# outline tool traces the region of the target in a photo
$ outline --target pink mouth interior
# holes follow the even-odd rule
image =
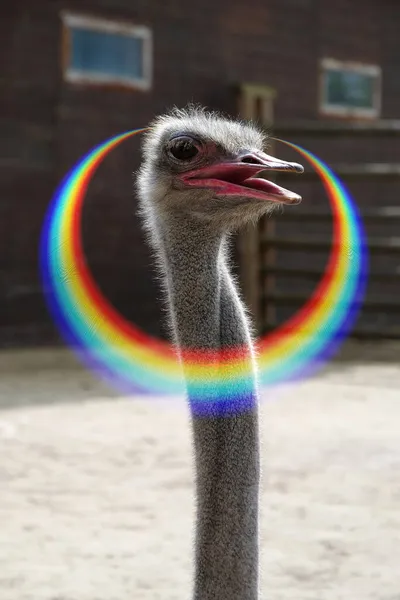
[[[251,189],[256,189],[264,192],[265,193],[277,195],[286,195],[287,191],[283,188],[275,183],[265,179],[254,177],[248,178],[241,182],[241,185]]]
[[[243,163],[237,165],[227,164],[222,164],[211,166],[189,174],[189,176],[184,178],[187,184],[198,187],[211,187],[219,190],[219,194],[230,195],[245,195],[262,199],[274,200],[286,203],[297,203],[301,200],[300,196],[268,180],[255,176],[260,172],[265,170],[269,167],[261,165],[250,165]],[[246,193],[246,190],[255,190],[251,192]],[[284,170],[281,168],[275,170]]]

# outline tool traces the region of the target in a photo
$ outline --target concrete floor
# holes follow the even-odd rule
[[[4,352],[0,357],[0,600],[187,600],[190,596],[192,569],[193,480],[190,429],[184,400],[166,405],[134,398],[118,398],[84,371],[66,351]],[[262,509],[262,597],[274,600],[400,600],[400,345],[392,344],[377,348],[361,346],[343,351],[343,358],[313,379],[290,388],[262,404],[263,468]]]

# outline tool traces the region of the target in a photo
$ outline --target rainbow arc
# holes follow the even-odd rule
[[[91,274],[83,252],[80,223],[84,198],[92,177],[106,155],[127,139],[146,130],[138,129],[112,137],[90,151],[68,173],[56,191],[47,212],[42,231],[40,250],[41,275],[49,309],[66,343],[73,348],[85,365],[124,393],[173,394],[181,394],[185,389],[181,366],[172,347],[167,343],[149,336],[121,316],[102,294]],[[317,172],[323,184],[331,206],[333,222],[332,246],[324,274],[310,298],[294,316],[271,333],[258,340],[259,381],[264,386],[272,386],[302,377],[312,372],[331,356],[353,325],[365,290],[367,274],[367,257],[365,237],[362,224],[355,205],[344,185],[327,165],[313,154],[298,145],[282,140],[278,140],[297,151]],[[246,386],[247,370],[239,348],[218,354],[219,368],[210,372],[209,366],[215,357],[208,352],[185,353],[185,375],[190,377],[190,383],[199,390],[212,385],[222,389],[239,390]]]

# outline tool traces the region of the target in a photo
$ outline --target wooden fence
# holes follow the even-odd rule
[[[365,298],[360,299],[360,314],[351,335],[360,338],[400,338],[400,121],[379,121],[375,123],[325,123],[317,122],[278,123],[274,128],[274,136],[300,144],[323,158],[347,185],[357,205],[366,230],[369,252],[369,275]],[[243,244],[246,269],[245,294],[254,314],[259,333],[263,333],[276,327],[292,315],[306,302],[322,275],[332,243],[332,215],[321,184],[316,173],[309,167],[303,175],[281,174],[276,178],[279,184],[299,192],[304,197],[301,205],[289,208],[275,218],[262,220],[256,234],[248,234]],[[282,157],[282,147],[273,149]],[[365,160],[366,153],[372,158],[371,162]],[[297,161],[292,151],[290,158]],[[379,161],[382,156],[386,162]],[[344,160],[338,161],[342,155]]]

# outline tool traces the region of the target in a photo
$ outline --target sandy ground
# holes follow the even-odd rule
[[[188,600],[190,596],[193,507],[193,484],[190,433],[184,402],[165,405],[153,402],[116,397],[75,364],[67,352],[35,352],[0,354],[0,600]],[[400,600],[400,346],[392,346],[387,351],[392,360],[389,364],[367,356],[357,361],[336,363],[320,376],[284,391],[279,397],[262,405],[263,465],[262,513],[262,597],[271,600]]]

